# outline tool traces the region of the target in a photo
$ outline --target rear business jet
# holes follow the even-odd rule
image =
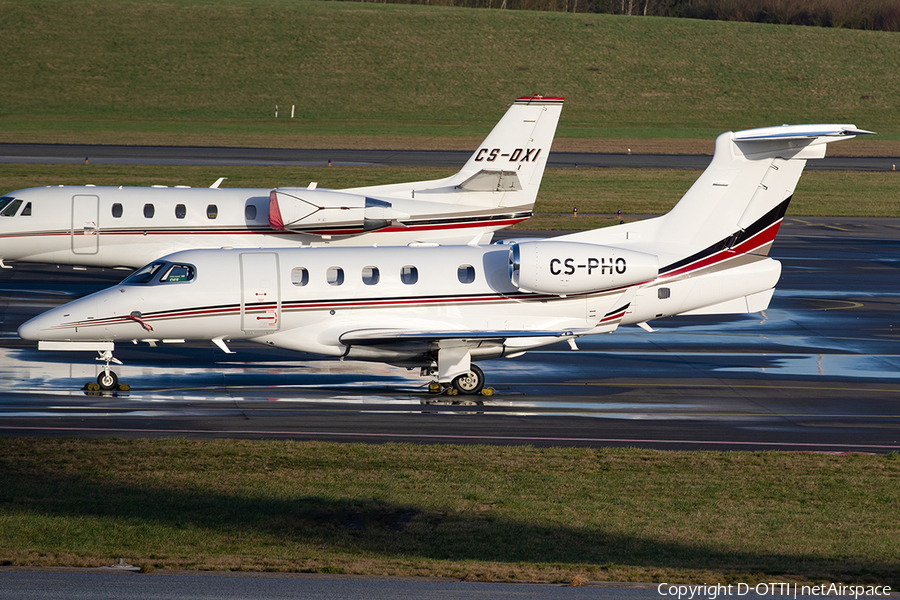
[[[38,340],[40,349],[100,351],[106,366],[97,379],[103,389],[116,386],[116,376],[109,368],[115,341],[178,342],[209,339],[228,353],[228,340],[247,340],[280,348],[415,368],[466,395],[481,391],[485,376],[473,361],[522,355],[525,351],[561,341],[573,342],[580,336],[613,332],[621,325],[636,324],[649,330],[649,320],[676,315],[753,313],[767,308],[781,272],[781,263],[767,256],[807,160],[824,157],[827,143],[870,133],[849,125],[776,126],[719,135],[710,166],[669,213],[653,219],[541,240],[488,245],[351,248],[236,249],[181,251],[150,263],[117,285],[50,311],[23,324],[17,333],[26,340]]]
[[[564,98],[534,97],[518,98],[459,172],[445,179],[335,190],[317,189],[314,183],[305,188],[249,189],[219,188],[220,179],[210,188],[122,187],[69,186],[30,188],[12,192],[0,198],[0,267],[6,260],[87,266],[138,268],[161,255],[192,248],[301,246],[322,244],[363,246],[380,245],[402,245],[413,242],[465,244],[473,240],[489,243],[493,232],[530,218],[561,112]]]

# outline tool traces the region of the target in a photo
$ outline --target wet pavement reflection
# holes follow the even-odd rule
[[[451,397],[430,395],[418,372],[379,364],[335,360],[238,343],[232,356],[206,345],[117,346],[119,380],[132,386],[128,394],[85,393],[81,385],[94,380],[103,366],[88,353],[40,352],[14,335],[19,323],[45,310],[114,283],[128,273],[121,271],[21,265],[0,272],[0,433],[39,433],[49,435],[164,435],[309,438],[591,445],[640,445],[662,447],[771,448],[872,451],[900,450],[900,271],[900,235],[860,238],[858,227],[843,235],[831,236],[827,224],[817,228],[800,222],[786,228],[771,252],[785,267],[769,310],[753,315],[676,317],[652,322],[653,333],[625,326],[613,334],[579,339],[577,352],[562,343],[515,358],[482,362],[493,397]],[[883,236],[886,224],[876,221]]]

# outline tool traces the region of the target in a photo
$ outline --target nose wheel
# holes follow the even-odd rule
[[[118,377],[116,373],[108,369],[99,374],[97,378],[97,383],[100,387],[101,390],[112,390],[118,388]]]
[[[124,384],[120,387],[117,374],[110,369],[110,362],[122,365],[121,361],[113,357],[112,351],[107,350],[99,352],[100,356],[95,359],[104,362],[103,371],[98,375],[96,384],[97,388],[93,388],[93,383],[86,384],[85,389],[89,391],[112,391],[116,390],[127,391],[128,386]]]

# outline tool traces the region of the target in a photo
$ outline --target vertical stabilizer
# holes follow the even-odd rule
[[[461,183],[483,171],[496,172],[515,172],[522,187],[540,183],[557,127],[564,99],[539,96],[518,98],[455,177]]]
[[[713,159],[707,168],[669,213],[654,219],[565,236],[572,241],[621,244],[643,250],[650,247],[669,256],[679,255],[683,258],[669,268],[693,261],[699,257],[726,250],[736,253],[767,254],[807,161],[824,157],[826,144],[870,133],[848,124],[826,124],[771,127],[724,133],[717,138]]]
[[[490,133],[456,174],[445,179],[347,189],[341,191],[385,199],[394,198],[407,198],[487,210],[502,208],[516,212],[526,211],[528,217],[536,199],[565,98],[555,97],[531,96],[517,99]]]
[[[783,216],[808,159],[824,158],[826,143],[849,139],[856,135],[871,133],[857,129],[854,125],[800,125],[762,128],[722,134],[717,138],[714,157],[710,165],[671,211],[661,219],[660,227],[668,242],[702,248],[734,235],[776,224]]]

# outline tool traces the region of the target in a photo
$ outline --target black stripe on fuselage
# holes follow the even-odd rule
[[[677,270],[692,263],[696,262],[723,250],[734,247],[757,234],[783,218],[793,196],[790,196],[744,230],[740,230],[702,250],[688,257],[659,269],[660,275]]]

